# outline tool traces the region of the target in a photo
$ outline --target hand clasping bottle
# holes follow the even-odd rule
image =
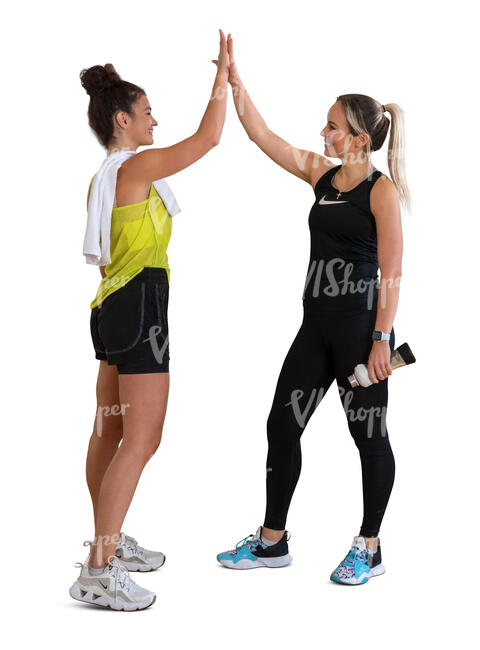
[[[416,360],[408,344],[404,343],[392,352],[390,361],[392,369],[395,369],[415,362]],[[352,375],[348,376],[348,379],[352,388],[360,386],[365,387],[372,385],[372,383],[368,375],[368,367],[364,364],[360,364],[355,367]]]

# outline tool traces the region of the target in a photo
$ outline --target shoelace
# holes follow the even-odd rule
[[[259,544],[263,546],[263,545],[260,539],[255,537],[253,534],[251,534],[241,540],[237,543],[235,548],[231,553],[235,556],[239,550],[245,546],[248,546],[250,550],[255,547]]]
[[[116,597],[117,591],[117,584],[119,584],[121,588],[128,592],[130,590],[132,583],[128,570],[119,562],[118,558],[114,555],[110,555],[108,559],[109,563],[107,566],[107,571],[112,574],[114,574],[115,580],[115,588],[114,592]]]
[[[342,562],[341,564],[346,567],[351,566],[355,563],[356,557],[357,559],[358,550],[355,546],[354,548],[350,550],[350,551]]]
[[[121,564],[115,555],[110,555],[108,558],[108,563],[105,568],[106,572],[114,576],[115,580],[114,585],[115,598],[117,594],[117,584],[122,589],[129,591],[133,582],[130,577],[128,570]],[[78,568],[83,568],[85,563],[77,562],[73,565]]]
[[[358,558],[359,559],[364,562],[368,554],[366,550],[361,550],[356,547],[353,547],[341,563],[337,570],[337,573],[341,573],[347,575],[353,571],[355,562]]]
[[[120,544],[125,544],[130,551],[131,551],[136,555],[140,557],[144,557],[145,555],[143,547],[139,546],[137,540],[131,536],[125,535],[122,531],[119,541]]]

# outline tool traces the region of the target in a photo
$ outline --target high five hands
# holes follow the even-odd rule
[[[235,83],[240,81],[234,60],[233,47],[233,41],[230,32],[226,41],[223,31],[220,28],[219,32],[221,37],[220,44],[220,51],[218,60],[212,60],[212,62],[216,64],[219,70],[226,70],[228,73],[228,82],[233,85]]]

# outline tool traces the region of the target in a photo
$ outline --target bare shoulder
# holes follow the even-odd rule
[[[383,174],[374,182],[370,195],[370,207],[371,211],[375,217],[381,216],[385,214],[392,214],[392,212],[399,212],[400,206],[398,189],[391,179],[387,175]]]
[[[115,207],[120,207],[143,201],[148,199],[151,185],[151,182],[147,180],[138,173],[138,166],[132,164],[134,158],[141,154],[136,154],[122,163],[117,172],[117,179],[114,203]]]
[[[313,162],[311,167],[310,180],[311,185],[314,190],[318,182],[323,175],[332,168],[338,166],[324,156],[315,153]]]

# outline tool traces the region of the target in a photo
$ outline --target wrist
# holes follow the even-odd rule
[[[229,71],[228,73],[228,68],[219,68],[218,67],[216,76],[218,80],[224,81],[228,81]]]
[[[372,340],[375,341],[389,341],[391,336],[390,332],[375,329],[372,333]]]

